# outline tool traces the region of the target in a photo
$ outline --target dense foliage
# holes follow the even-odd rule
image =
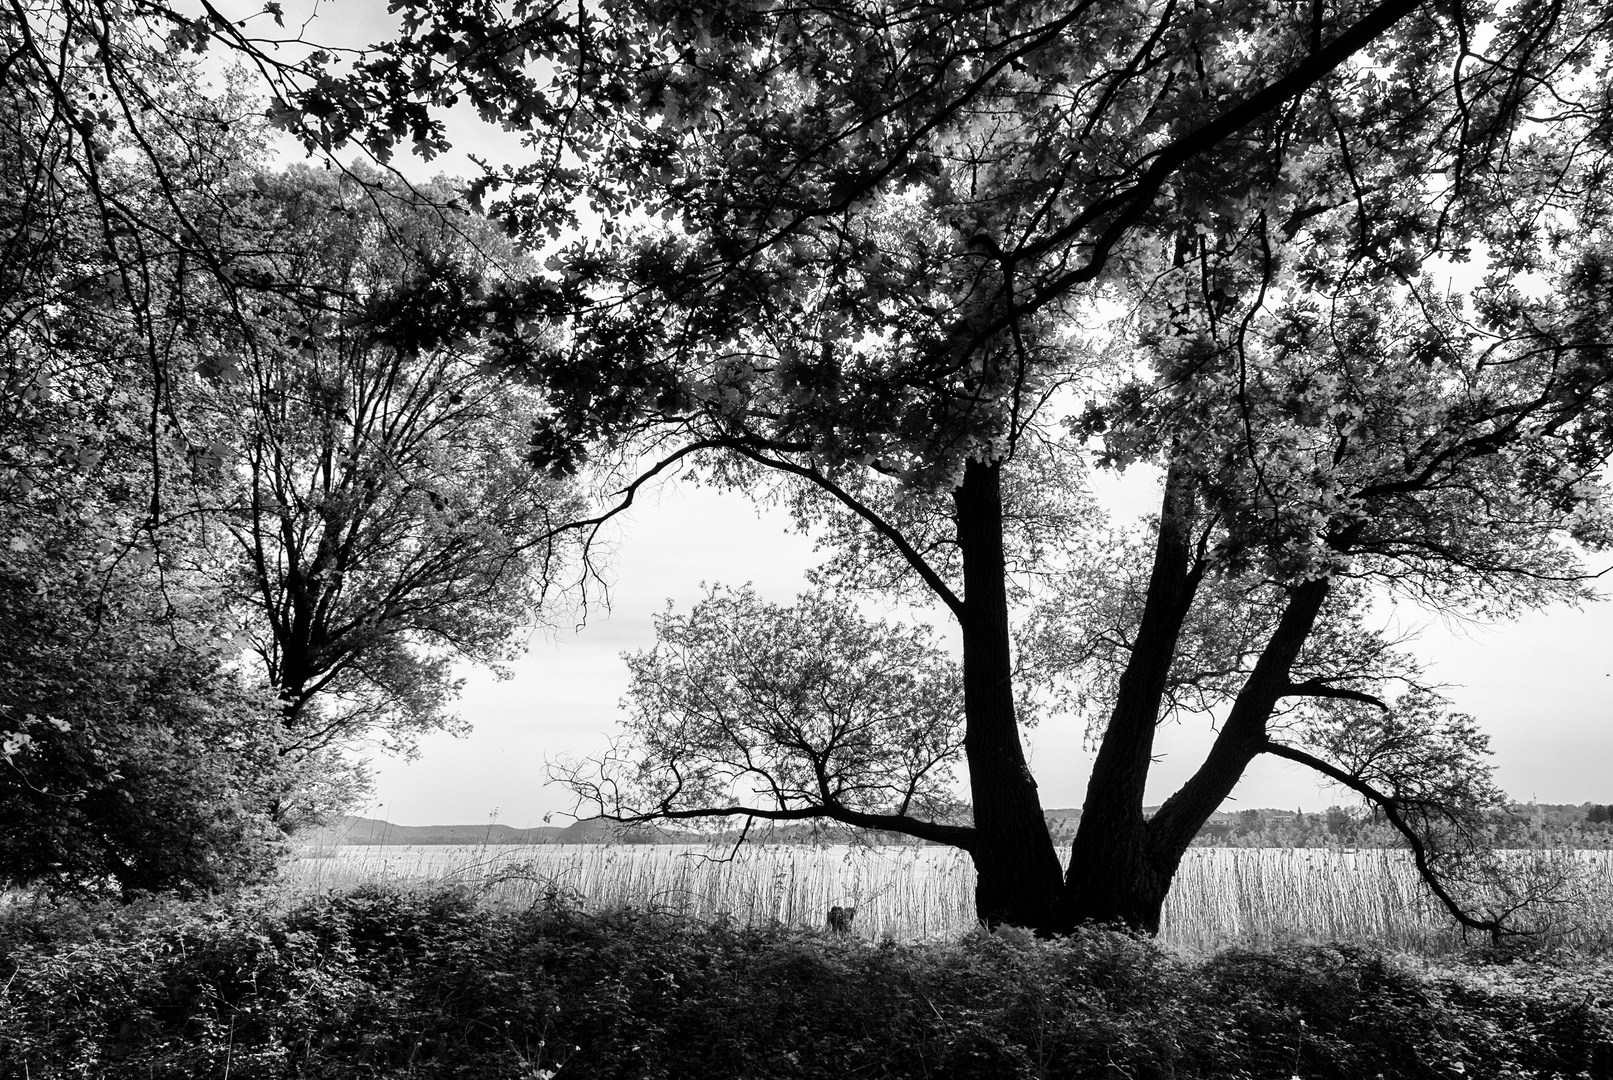
[[[195,258],[180,241],[188,214],[216,193],[217,166],[255,153],[250,123],[236,129],[245,103],[228,87],[213,99],[199,92],[191,66],[116,22],[97,39],[70,9],[14,4],[0,14],[0,50],[7,74],[0,102],[0,376],[0,881],[87,892],[204,891],[267,874],[280,851],[271,819],[296,786],[322,770],[282,758],[273,699],[234,663],[232,615],[206,594],[205,577],[214,561],[191,517],[162,522],[162,491],[190,483],[194,449],[172,423],[172,386],[162,347],[187,318],[168,286]],[[155,100],[138,141],[119,117]]]
[[[0,922],[0,957],[10,974],[0,990],[0,1069],[11,1075],[305,1077],[844,1077],[1216,1077],[1287,1078],[1571,1077],[1606,1069],[1613,1035],[1605,969],[1537,963],[1428,970],[1345,946],[1295,946],[1183,960],[1133,937],[1097,930],[1046,943],[1019,932],[977,933],[954,945],[875,945],[786,931],[695,925],[632,910],[588,916],[556,904],[520,913],[489,912],[461,895],[368,891],[305,902],[289,911],[251,900],[185,908],[159,901],[114,912],[14,905]]]
[[[214,625],[191,599],[180,612],[164,601],[155,573],[96,572],[93,553],[64,539],[38,552],[0,555],[0,881],[9,886],[36,881],[74,891],[207,890],[267,875],[282,852],[271,817],[299,783],[312,780],[281,755],[275,701],[232,664]]]

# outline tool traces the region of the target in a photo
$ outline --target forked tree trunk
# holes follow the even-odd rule
[[[1163,905],[1181,861],[1194,837],[1231,792],[1250,763],[1268,744],[1267,724],[1279,700],[1289,691],[1292,665],[1311,630],[1331,585],[1323,578],[1292,587],[1284,613],[1232,707],[1206,759],[1192,777],[1164,803],[1154,817],[1121,831],[1088,830],[1088,817],[1084,812],[1067,875],[1068,889],[1055,930],[1065,931],[1082,922],[1120,923],[1153,934],[1159,930]],[[1113,807],[1104,804],[1123,793],[1127,810],[1132,806],[1133,791],[1095,768],[1087,805],[1113,818]],[[1140,792],[1135,795],[1140,820]]]
[[[1175,867],[1155,864],[1149,842],[1149,827],[1143,812],[1145,789],[1152,758],[1155,731],[1180,633],[1204,569],[1195,549],[1195,502],[1191,478],[1182,467],[1173,464],[1167,473],[1156,550],[1142,617],[1090,778],[1080,824],[1074,841],[1055,928],[1065,931],[1082,922],[1120,923],[1153,931]]]
[[[951,604],[962,633],[965,737],[974,819],[965,842],[977,870],[976,911],[983,923],[1019,925],[1044,933],[1068,932],[1083,923],[1119,924],[1157,933],[1163,904],[1181,859],[1194,836],[1230,793],[1250,761],[1267,747],[1266,726],[1275,706],[1291,689],[1290,670],[1329,592],[1326,579],[1302,583],[1289,589],[1288,604],[1200,770],[1149,821],[1143,817],[1143,802],[1160,711],[1181,632],[1206,568],[1194,481],[1186,469],[1173,465],[1167,473],[1155,556],[1139,627],[1092,773],[1068,868],[1064,868],[1048,832],[1036,783],[1027,765],[1016,714],[1007,600],[1000,465],[970,459],[953,494],[957,543],[962,565],[963,596]]]
[[[1292,666],[1310,633],[1332,587],[1329,578],[1303,582],[1289,589],[1287,606],[1238,695],[1208,755],[1194,775],[1163,804],[1148,825],[1150,862],[1166,874],[1166,889],[1192,839],[1228,797],[1250,763],[1268,746],[1268,722],[1278,703],[1291,689]],[[1165,891],[1161,891],[1150,919],[1136,924],[1150,932],[1157,932]]]
[[[1067,872],[1062,870],[1047,831],[1035,782],[1026,764],[1015,714],[1006,601],[999,468],[971,461],[954,496],[965,589],[962,618],[966,727],[965,742],[975,814],[974,862],[978,873],[977,914],[987,925],[1014,924],[1046,933],[1065,933],[1086,922],[1118,924],[1157,933],[1164,901],[1186,848],[1266,744],[1266,725],[1278,701],[1289,691],[1291,668],[1330,590],[1327,580],[1306,582],[1291,588],[1287,606],[1201,768],[1149,821],[1143,817],[1143,800],[1160,710],[1178,640],[1205,568],[1195,533],[1197,515],[1191,477],[1174,466],[1167,475],[1155,556],[1141,622],[1094,768]]]

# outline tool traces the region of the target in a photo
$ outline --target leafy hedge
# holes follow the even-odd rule
[[[787,931],[699,925],[631,910],[591,916],[555,904],[522,913],[491,911],[463,894],[366,890],[279,909],[269,894],[209,904],[152,901],[123,908],[14,905],[0,921],[0,1077],[459,1077],[498,1080],[583,1077],[1329,1077],[1608,1077],[1613,972],[1532,965],[1476,967],[1429,974],[1354,948],[1301,946],[1188,961],[1128,936],[1096,931],[1049,943],[1015,932],[976,934],[956,945],[878,946]]]

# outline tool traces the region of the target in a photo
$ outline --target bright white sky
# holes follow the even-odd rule
[[[744,497],[671,484],[642,498],[621,533],[610,612],[597,611],[582,630],[539,633],[507,682],[469,669],[460,712],[475,728],[467,738],[436,736],[423,740],[415,761],[374,756],[375,796],[371,814],[399,824],[466,824],[494,820],[522,828],[573,808],[568,791],[545,783],[545,759],[598,752],[615,724],[628,675],[619,654],[652,646],[652,618],[671,600],[684,611],[701,595],[701,583],[753,584],[761,597],[786,604],[805,588],[804,571],[816,561],[808,538],[788,532],[789,520],[778,512],[760,515]],[[1461,709],[1477,716],[1492,736],[1500,785],[1516,800],[1613,803],[1612,669],[1613,603],[1579,611],[1557,608],[1497,627],[1456,627],[1420,612],[1403,612],[1400,624],[1424,627],[1416,650]],[[1049,718],[1027,735],[1044,807],[1080,807],[1090,758],[1082,748],[1080,726]],[[1235,806],[1316,809],[1352,800],[1295,764],[1263,759],[1255,764],[1234,793]],[[429,165],[410,158],[393,162],[416,177],[473,172],[466,151],[495,161],[520,153],[515,139],[466,119],[450,128],[456,150]],[[324,3],[308,34],[311,40],[359,43],[382,39],[396,23],[377,0]],[[1197,765],[1213,734],[1205,728],[1185,725],[1163,728],[1147,802],[1161,802]],[[1138,475],[1122,479],[1098,477],[1098,497],[1120,520],[1151,512],[1158,506],[1152,478]],[[295,27],[300,4],[287,3],[287,24]],[[241,0],[243,14],[262,8],[258,0]],[[265,18],[252,25],[260,34],[273,32]]]
[[[808,538],[789,532],[787,516],[757,511],[743,496],[671,485],[633,512],[616,558],[612,609],[578,631],[538,636],[507,682],[470,671],[461,711],[476,727],[468,738],[430,737],[412,763],[377,756],[374,815],[399,824],[464,824],[493,820],[519,827],[538,824],[545,814],[572,809],[566,790],[545,784],[544,759],[597,752],[615,724],[628,675],[619,654],[654,645],[652,619],[670,598],[683,612],[700,597],[702,583],[753,584],[764,598],[787,604],[806,587],[802,572],[817,561]],[[1425,627],[1415,651],[1432,665],[1431,678],[1447,683],[1458,707],[1477,716],[1492,735],[1501,786],[1517,800],[1549,802],[1613,802],[1613,730],[1608,703],[1613,691],[1606,648],[1613,639],[1613,604],[1581,610],[1555,609],[1500,627],[1452,627],[1422,613],[1404,612],[1401,624]],[[1082,748],[1081,727],[1049,718],[1027,735],[1045,807],[1080,807],[1091,757]],[[1256,763],[1234,793],[1235,807],[1303,808],[1307,812],[1354,800],[1297,765],[1266,758]],[[1161,802],[1199,763],[1212,735],[1202,724],[1162,728],[1147,802]],[[1098,495],[1118,518],[1152,512],[1157,499],[1150,477],[1098,478]]]

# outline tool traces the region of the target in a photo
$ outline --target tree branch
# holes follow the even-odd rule
[[[791,808],[768,809],[736,805],[724,807],[703,807],[679,810],[667,809],[639,812],[605,812],[601,801],[601,817],[618,823],[634,825],[673,820],[684,820],[711,817],[742,817],[770,821],[801,821],[825,818],[854,827],[894,832],[972,852],[976,839],[976,829],[971,826],[951,825],[891,814],[877,814],[854,811],[841,806],[815,805]]]
[[[1300,683],[1291,683],[1282,696],[1310,697],[1349,700],[1369,705],[1385,711],[1389,710],[1389,705],[1375,695],[1332,685],[1320,677],[1315,677]]]
[[[902,534],[875,511],[818,470],[778,458],[769,457],[758,451],[741,446],[733,446],[735,451],[762,465],[806,479],[836,499],[868,523],[891,544],[927,585],[947,606],[961,622],[965,616],[964,603]]]
[[[590,530],[591,534],[612,518],[626,511],[632,506],[638,490],[649,481],[686,457],[703,450],[724,448],[725,444],[711,440],[702,440],[685,445],[641,473],[625,487],[614,493],[622,497],[621,501],[607,510],[593,517],[568,521],[556,526],[539,539],[550,539],[571,531]]]
[[[1419,6],[1419,0],[1386,0],[1287,74],[1224,111],[1214,119],[1155,153],[1153,163],[1130,190],[1103,200],[1054,233],[1014,253],[1016,257],[1034,256],[1061,246],[1111,210],[1121,211],[1094,243],[1090,261],[1044,287],[1026,312],[1039,308],[1077,284],[1096,278],[1102,271],[1110,251],[1141,218],[1169,178],[1191,159],[1209,150],[1285,102],[1305,92]]]
[[[1305,765],[1360,794],[1385,814],[1386,819],[1406,840],[1412,852],[1416,868],[1426,885],[1454,919],[1464,927],[1488,932],[1497,940],[1503,935],[1520,933],[1503,926],[1499,919],[1479,919],[1466,912],[1444,886],[1430,864],[1426,846],[1400,810],[1398,799],[1380,791],[1368,782],[1302,750],[1268,740],[1263,752]]]

